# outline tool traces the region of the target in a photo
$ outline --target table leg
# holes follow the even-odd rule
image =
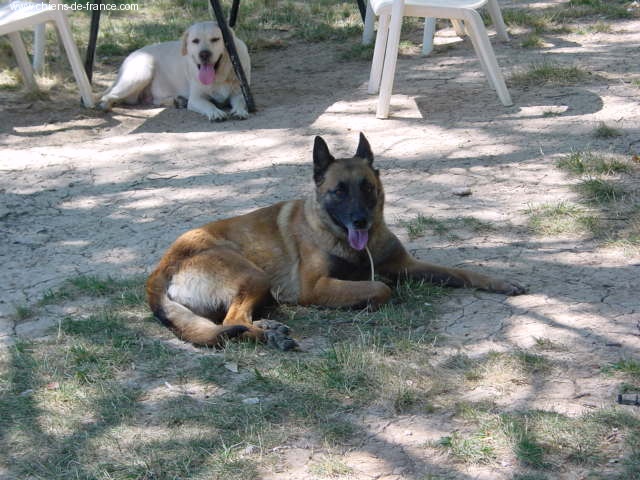
[[[224,43],[231,60],[235,72],[240,82],[243,95],[249,112],[255,112],[256,108],[248,83],[241,64],[233,41],[233,37],[226,22],[219,0],[209,0],[218,24],[222,33]]]
[[[89,81],[91,84],[92,78],[93,66],[99,28],[100,18],[101,13],[100,6],[102,2],[101,0],[93,0],[91,4],[98,5],[96,9],[92,11],[89,41],[87,48],[85,62],[85,70]]]

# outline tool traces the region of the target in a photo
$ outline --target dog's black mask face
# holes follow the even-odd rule
[[[366,138],[360,133],[360,141],[354,157],[345,159],[335,159],[331,154],[324,140],[320,137],[316,137],[313,150],[314,172],[314,179],[316,186],[317,201],[328,215],[329,221],[335,226],[339,227],[346,237],[350,246],[357,250],[363,250],[367,244],[370,229],[382,216],[383,193],[378,171],[373,168],[373,154]]]

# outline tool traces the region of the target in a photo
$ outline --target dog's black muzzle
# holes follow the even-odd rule
[[[212,54],[211,51],[207,50],[201,50],[198,55],[199,59],[203,62],[202,63],[206,64],[210,63],[211,58]]]

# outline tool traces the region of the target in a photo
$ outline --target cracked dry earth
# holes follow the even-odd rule
[[[549,39],[552,45],[540,50],[522,50],[517,39],[508,44],[493,43],[506,76],[544,60],[579,66],[591,72],[593,78],[573,86],[509,86],[515,105],[505,109],[487,86],[468,42],[425,58],[412,54],[399,59],[390,120],[375,119],[376,99],[366,94],[369,63],[339,60],[323,44],[297,44],[283,50],[254,53],[254,93],[260,110],[247,120],[211,124],[189,111],[157,108],[117,109],[107,116],[78,108],[74,97],[27,104],[18,95],[4,93],[0,130],[0,247],[1,257],[0,344],[10,345],[19,337],[38,338],[57,322],[61,312],[52,310],[35,320],[16,322],[15,308],[36,302],[46,291],[77,275],[122,276],[148,273],[165,249],[182,232],[212,219],[239,214],[270,203],[307,194],[311,187],[310,153],[314,135],[323,135],[335,154],[351,155],[360,130],[368,134],[387,192],[386,219],[417,257],[443,264],[475,269],[514,279],[528,286],[529,294],[510,298],[473,291],[455,291],[439,305],[437,321],[444,339],[433,360],[437,363],[460,351],[470,356],[533,346],[538,338],[548,338],[568,348],[550,353],[559,366],[537,384],[515,385],[507,390],[477,389],[466,392],[464,400],[489,400],[512,408],[543,409],[574,415],[615,403],[616,383],[595,375],[603,365],[640,354],[639,256],[581,235],[535,236],[527,226],[527,207],[561,200],[578,201],[572,186],[576,180],[554,166],[559,157],[583,148],[627,156],[640,153],[639,71],[640,21],[615,21],[613,33],[559,35]],[[448,416],[401,416],[385,420],[372,408],[358,420],[370,432],[358,445],[346,449],[342,458],[357,479],[398,480],[447,467],[451,461],[421,447],[456,429]],[[419,214],[445,219],[469,215],[495,225],[490,232],[456,232],[457,238],[432,234],[411,241],[400,223]],[[281,449],[278,473],[265,473],[264,479],[311,479],[306,466],[322,452],[302,443]],[[455,479],[510,479],[511,465],[454,467]],[[621,130],[620,136],[599,141],[591,134],[600,121]],[[463,198],[451,194],[458,187],[470,187],[472,194]],[[582,478],[576,470],[559,474],[562,479]],[[98,82],[105,86],[114,76],[102,71]],[[437,41],[450,40],[454,32],[444,29]],[[561,113],[555,117],[543,115],[548,109]]]

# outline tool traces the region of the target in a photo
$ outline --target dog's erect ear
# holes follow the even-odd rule
[[[315,137],[313,152],[314,180],[318,186],[323,181],[325,172],[336,159],[331,154],[325,141],[319,136]]]
[[[359,142],[355,156],[361,158],[368,160],[369,165],[372,165],[374,158],[370,145],[368,141],[361,131],[359,138]]]
[[[185,31],[182,36],[181,41],[181,55],[184,56],[188,54],[187,46],[188,36],[188,31]]]

